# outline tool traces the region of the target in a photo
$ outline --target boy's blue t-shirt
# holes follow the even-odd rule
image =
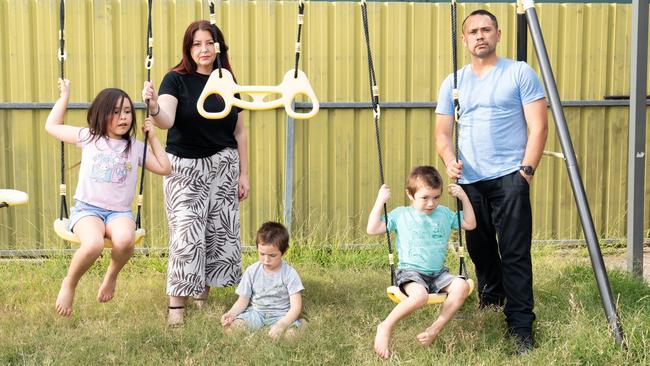
[[[290,296],[304,290],[300,277],[295,269],[283,260],[280,270],[276,272],[266,272],[262,264],[258,261],[248,267],[245,271],[236,292],[240,296],[250,299],[249,307],[253,307],[257,311],[264,313],[270,316],[283,316],[290,310]]]
[[[444,206],[440,205],[430,214],[422,213],[410,206],[398,207],[388,214],[387,230],[396,232],[396,247],[399,259],[398,268],[407,269],[412,269],[429,274],[440,271],[444,266],[451,229],[459,229],[457,214]]]
[[[525,151],[528,135],[523,106],[545,97],[544,90],[534,70],[526,63],[503,58],[499,58],[494,68],[486,75],[480,78],[472,71],[471,65],[467,65],[458,71],[458,85],[460,110],[458,136],[460,154],[459,159],[463,161],[463,171],[459,182],[465,184],[498,178],[519,170]],[[442,83],[439,92],[436,113],[443,115],[454,115],[454,110],[452,93],[453,81],[451,74]]]

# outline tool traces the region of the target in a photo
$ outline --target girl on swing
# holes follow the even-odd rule
[[[81,128],[64,124],[64,115],[67,108],[70,93],[68,80],[58,79],[60,95],[49,115],[45,124],[45,130],[60,141],[73,144],[82,149],[81,165],[75,196],[75,205],[72,209],[69,222],[71,231],[78,236],[81,244],[72,259],[66,276],[63,280],[56,302],[56,310],[60,316],[70,316],[76,287],[81,277],[103,252],[105,236],[112,241],[111,261],[98,292],[97,300],[103,303],[113,299],[118,274],[133,254],[135,237],[135,223],[131,208],[136,186],[138,166],[142,166],[143,143],[136,140],[136,117],[131,99],[123,90],[112,88],[104,89],[96,96],[87,113],[88,127]],[[171,172],[171,164],[154,132],[151,117],[144,121],[143,131],[148,133],[148,148],[144,167],[154,173],[165,176]]]

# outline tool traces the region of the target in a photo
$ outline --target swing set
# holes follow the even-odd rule
[[[28,202],[28,194],[24,192],[18,190],[12,189],[0,189],[0,208],[19,205],[24,204]]]
[[[71,243],[79,245],[81,240],[70,230],[66,196],[65,171],[65,142],[60,143],[61,152],[60,156],[61,176],[61,182],[59,187],[60,195],[60,217],[54,221],[53,226],[56,234],[61,238]],[[140,244],[143,240],[145,236],[145,230],[141,225],[141,209],[143,202],[144,178],[146,155],[147,148],[148,132],[145,132],[144,147],[142,157],[142,162],[138,200],[138,205],[136,221],[135,240],[136,245]],[[60,63],[60,78],[64,80],[64,63],[67,57],[65,50],[64,25],[65,25],[65,1],[60,0],[60,24],[59,41],[60,43],[57,56]],[[147,80],[150,81],[151,68],[153,64],[153,53],[152,55],[153,41],[151,16],[152,6],[152,0],[148,0],[148,12],[147,45],[145,67],[147,70]],[[112,248],[112,241],[108,238],[104,238],[104,248]],[[149,115],[149,102],[147,99],[145,111],[147,118]]]
[[[527,23],[534,46],[560,143],[562,147],[562,153],[545,152],[545,155],[559,157],[565,162],[590,256],[607,321],[617,344],[623,345],[624,336],[600,250],[573,147],[535,8],[533,0],[518,0],[518,23],[522,18]],[[231,74],[219,65],[212,73],[197,103],[197,109],[204,118],[215,119],[229,113],[233,106],[251,110],[267,110],[283,106],[290,117],[297,119],[311,118],[318,112],[319,104],[307,77],[298,67],[301,48],[300,41],[304,10],[304,0],[299,0],[298,13],[298,36],[294,69],[287,71],[281,84],[274,86],[238,86]],[[380,181],[384,184],[384,176],[379,127],[380,112],[379,91],[375,75],[369,36],[366,0],[360,1],[367,51],[371,102],[376,133]],[[68,219],[64,170],[64,144],[61,142],[61,208],[60,217],[55,222],[55,230],[60,237],[72,242],[79,241],[67,228],[66,221]],[[458,121],[460,107],[458,100],[456,71],[457,67],[456,28],[456,0],[451,0],[452,42],[454,77],[454,126]],[[387,231],[386,237],[391,275],[391,285],[387,289],[387,296],[397,303],[407,297],[395,286],[395,270],[390,236]],[[16,190],[0,190],[0,207],[12,206],[27,202],[27,194]],[[61,67],[61,78],[64,78],[64,63],[66,56],[64,48],[64,1],[61,0],[58,60]],[[212,94],[218,94],[224,99],[225,107],[221,112],[209,113],[203,109],[203,101]],[[457,251],[459,259],[459,273],[467,278],[471,293],[474,288],[473,281],[467,277],[467,268],[464,257],[463,232],[459,229],[459,239]],[[294,98],[299,95],[305,95],[311,100],[312,110],[306,113],[297,113],[294,108]],[[151,0],[149,2],[148,44],[146,65],[149,79],[152,62]],[[137,242],[141,241],[145,235],[140,223],[144,174],[142,169],[137,219],[136,223],[138,231]],[[428,304],[439,304],[445,301],[446,296],[433,294],[429,298]],[[210,0],[211,24],[216,24],[214,13],[214,1]],[[454,137],[455,148],[458,156],[458,141],[457,126],[455,126]],[[242,99],[235,94],[249,95],[252,101]],[[387,208],[384,203],[383,214],[387,219]],[[281,95],[278,99],[270,100],[273,95]],[[457,212],[461,204],[457,199]],[[215,47],[219,54],[219,43]]]
[[[379,123],[380,115],[379,91],[375,74],[370,43],[366,1],[362,0],[360,3],[365,40],[367,52],[370,87],[371,102],[373,113],[377,148],[380,179],[382,186],[384,183],[384,173],[381,147]],[[404,300],[408,297],[397,285],[395,275],[395,269],[393,252],[390,234],[387,229],[386,234],[386,238],[389,255],[388,254],[391,276],[391,284],[386,290],[387,295],[393,302],[398,303]],[[468,295],[472,293],[474,289],[474,281],[468,276],[466,263],[465,263],[460,211],[462,206],[460,201],[457,197],[456,203],[459,239],[459,244],[456,250],[459,258],[459,274],[464,277],[469,286],[469,291]],[[456,70],[457,60],[456,37],[456,2],[452,1],[451,15],[452,23],[452,59],[453,57],[455,123],[458,123],[458,119],[460,108],[458,100]],[[427,304],[431,305],[436,304],[442,304],[447,298],[447,293],[433,293],[428,296]],[[383,210],[384,221],[388,223],[387,208],[387,204],[384,203]],[[458,156],[458,133],[454,133],[455,141],[456,156]]]
[[[215,43],[217,55],[217,69],[211,74],[197,103],[197,110],[204,117],[210,119],[221,119],[230,113],[232,106],[250,110],[269,110],[284,106],[288,115],[296,119],[306,119],[314,117],[319,109],[318,100],[305,73],[298,69],[301,50],[301,36],[304,14],[304,0],[299,0],[298,9],[298,32],[295,53],[295,67],[287,72],[282,83],[277,86],[240,86],[235,83],[232,74],[226,69],[221,67],[219,42]],[[66,241],[76,244],[80,243],[79,238],[70,230],[66,196],[67,188],[65,182],[65,145],[61,141],[61,182],[59,188],[61,198],[60,203],[60,217],[54,221],[53,227],[57,235]],[[152,0],[148,0],[147,53],[145,64],[147,71],[147,81],[151,80],[151,68],[153,64]],[[64,33],[65,17],[65,1],[60,0],[60,22],[58,58],[60,65],[60,78],[64,79],[64,63],[66,58]],[[136,222],[135,241],[136,245],[142,242],[145,236],[145,231],[141,224],[141,208],[143,203],[144,175],[144,165],[141,170]],[[203,106],[206,98],[214,94],[219,94],[223,99],[225,104],[224,111],[212,113],[205,111]],[[299,113],[295,111],[293,101],[299,95],[306,95],[311,100],[312,108],[309,112]],[[27,199],[18,193],[6,192],[7,201],[14,205]],[[215,4],[213,0],[209,0],[210,20],[211,24],[216,26]],[[254,101],[248,101],[235,97],[237,93],[251,96]],[[148,131],[144,138],[143,165],[146,158]],[[111,248],[112,244],[109,238],[104,238],[104,248]],[[145,117],[149,116],[149,100],[146,100]],[[269,96],[278,95],[282,96],[275,100],[267,100]],[[5,193],[1,193],[0,198],[4,202]]]

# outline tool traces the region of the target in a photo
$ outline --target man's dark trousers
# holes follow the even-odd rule
[[[467,232],[467,247],[471,258],[475,265],[478,282],[478,292],[481,306],[502,305],[505,299],[504,311],[509,331],[521,336],[530,336],[535,315],[533,311],[534,303],[532,285],[532,263],[531,258],[532,218],[529,189],[529,182],[517,171],[499,178],[462,185],[472,203],[477,222],[477,229]]]

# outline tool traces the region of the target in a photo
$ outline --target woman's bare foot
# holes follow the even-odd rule
[[[384,359],[388,359],[390,356],[390,352],[388,348],[390,337],[390,329],[387,329],[387,326],[383,322],[378,325],[375,339],[374,344],[374,349],[376,353],[380,358]]]
[[[67,278],[64,278],[58,295],[55,304],[57,313],[62,316],[67,317],[71,315],[73,302],[75,293],[75,286],[70,286],[67,282]]]
[[[99,289],[97,298],[98,302],[102,303],[110,301],[113,298],[116,286],[116,282],[117,278],[112,277],[107,274],[104,279]]]
[[[428,346],[432,344],[432,343],[436,338],[440,331],[438,328],[433,325],[426,329],[421,333],[416,336],[417,340],[424,346]]]

